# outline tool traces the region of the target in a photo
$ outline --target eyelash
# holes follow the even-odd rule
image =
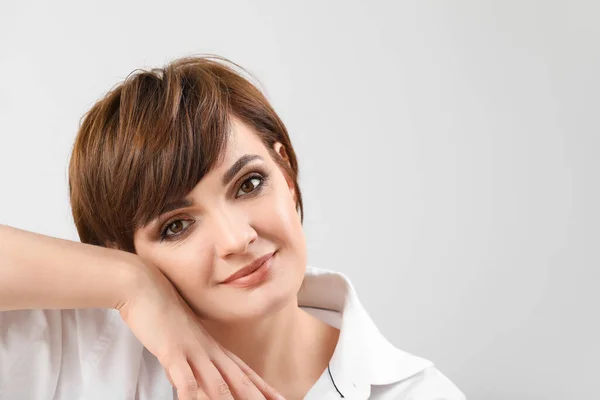
[[[239,197],[246,197],[244,196],[259,194],[262,190],[269,179],[267,175],[256,172],[254,172],[239,185],[238,189],[249,181],[256,179],[260,181],[259,185],[253,191]],[[170,220],[163,225],[160,231],[159,237],[160,241],[170,241],[175,240],[182,235],[188,230],[185,229],[176,234],[172,235],[167,235],[167,232],[172,224],[179,221],[186,221],[177,217]]]

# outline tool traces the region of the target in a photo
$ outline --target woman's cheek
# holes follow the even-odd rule
[[[283,194],[278,198],[276,206],[274,206],[271,215],[271,224],[277,231],[278,236],[287,242],[287,246],[293,248],[297,251],[303,252],[305,246],[304,239],[304,233],[299,214],[296,210],[293,200],[288,191],[286,194]]]
[[[204,285],[209,279],[209,269],[207,266],[210,261],[208,254],[208,250],[202,246],[195,245],[190,242],[186,245],[172,250],[163,264],[163,268],[161,268],[169,278],[178,283],[178,286],[184,287],[187,286],[198,287],[198,285]]]

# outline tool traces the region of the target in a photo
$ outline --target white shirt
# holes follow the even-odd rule
[[[0,312],[0,399],[57,400],[148,400],[152,399],[169,400],[178,398],[160,363],[133,335],[116,310],[108,309],[78,309],[74,310],[24,310]],[[298,294],[299,305],[309,313],[340,330],[340,336],[329,366],[305,396],[306,400],[348,399],[353,400],[465,400],[464,394],[433,366],[432,362],[412,355],[396,348],[383,337],[361,304],[349,279],[340,273],[308,266],[302,286]]]

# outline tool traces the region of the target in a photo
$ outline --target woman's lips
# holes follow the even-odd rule
[[[273,260],[275,252],[273,252],[262,262],[258,268],[254,269],[250,272],[236,278],[232,279],[228,279],[222,283],[224,284],[237,287],[247,287],[252,286],[261,282],[267,277],[272,268]]]

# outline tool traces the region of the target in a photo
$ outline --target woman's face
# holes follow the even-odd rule
[[[305,238],[297,209],[293,183],[287,180],[251,127],[232,117],[232,132],[223,163],[214,167],[194,188],[186,197],[192,204],[165,213],[133,234],[137,254],[146,262],[158,267],[176,287],[186,301],[201,318],[224,323],[258,318],[281,308],[295,298],[303,280],[306,264]],[[255,285],[243,287],[223,283],[229,276],[260,257],[275,251],[270,270],[265,279]],[[222,180],[242,156],[251,156],[225,185]],[[283,157],[287,159],[286,153],[279,142],[273,147]]]

